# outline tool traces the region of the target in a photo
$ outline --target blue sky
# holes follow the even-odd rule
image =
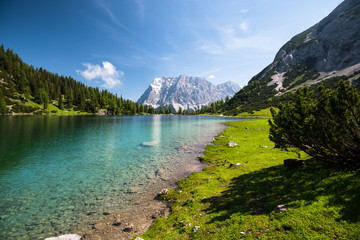
[[[135,101],[138,99],[155,77],[184,75],[204,77],[215,84],[232,81],[244,86],[256,74],[271,63],[280,47],[296,34],[312,26],[330,13],[342,0],[336,0],[197,0],[21,0],[0,0],[0,42],[7,48],[11,48],[26,62],[36,67],[42,67],[52,72],[72,77],[90,86],[99,87]]]

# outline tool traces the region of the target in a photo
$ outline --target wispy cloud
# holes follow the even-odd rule
[[[145,2],[142,0],[135,0],[135,2],[138,8],[138,15],[140,19],[140,22],[143,23],[145,16]]]
[[[84,70],[77,70],[75,71],[87,80],[90,81],[94,79],[101,79],[104,83],[102,87],[110,89],[117,87],[119,87],[122,85],[121,78],[123,77],[124,73],[121,71],[116,69],[116,68],[112,63],[105,61],[101,63],[103,66],[97,65],[99,64],[94,65],[89,63],[83,63],[82,65],[87,68]]]
[[[197,50],[200,50],[206,53],[213,55],[222,55],[224,54],[223,49],[221,46],[214,42],[210,41],[202,40],[204,41],[198,41],[197,48]]]
[[[264,32],[260,33],[247,37],[238,36],[240,35],[235,31],[227,29],[224,29],[220,32],[222,32],[222,41],[223,45],[226,50],[234,50],[248,48],[253,48],[260,51],[272,51],[276,50],[276,46],[275,49],[272,43],[275,42],[279,42],[279,39],[273,34],[268,34]]]
[[[119,21],[115,15],[110,9],[109,6],[106,5],[103,1],[99,0],[97,2],[105,11],[113,23],[127,31],[129,31],[129,30],[126,26],[119,22]]]
[[[240,23],[240,29],[244,31],[248,31],[249,29],[249,20],[247,19],[243,21]]]
[[[207,71],[200,74],[200,76],[208,76],[209,74],[212,75],[215,73],[216,73],[220,71],[224,69],[220,67],[213,69]]]

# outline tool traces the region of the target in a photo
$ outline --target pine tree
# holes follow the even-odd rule
[[[62,96],[60,92],[59,95],[58,106],[60,110],[63,110],[63,105]]]
[[[48,106],[49,101],[49,97],[47,92],[46,92],[44,88],[40,88],[42,89],[39,89],[40,99],[42,105],[43,103],[43,109],[46,110]]]
[[[7,108],[5,100],[1,89],[0,90],[0,114],[3,114],[7,112]]]
[[[73,106],[73,100],[72,91],[71,89],[67,91],[66,102],[67,100],[67,108],[71,109]]]

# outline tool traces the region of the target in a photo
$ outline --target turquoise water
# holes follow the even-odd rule
[[[230,119],[199,116],[133,116],[129,117],[99,116],[2,116],[0,120],[0,233],[1,239],[43,239],[47,237],[76,232],[83,228],[89,228],[104,211],[123,207],[130,203],[137,194],[129,194],[129,189],[147,188],[159,180],[155,176],[156,169],[163,169],[171,175],[186,175],[188,161],[195,162],[195,157],[224,127],[221,123]]]

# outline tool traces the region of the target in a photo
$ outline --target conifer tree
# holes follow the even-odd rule
[[[0,114],[3,114],[7,112],[7,108],[6,104],[1,88],[0,89]]]
[[[60,110],[63,110],[63,105],[62,96],[60,92],[59,95],[58,106]]]

